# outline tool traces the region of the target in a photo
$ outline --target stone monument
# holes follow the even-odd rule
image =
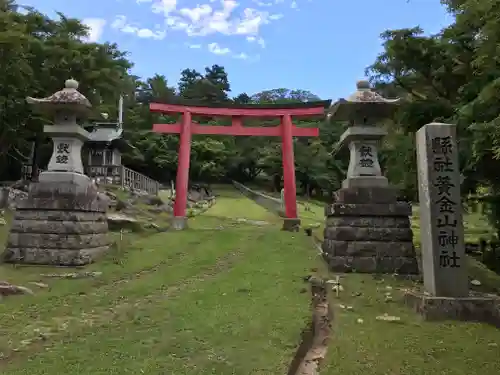
[[[458,160],[458,151],[456,139],[456,126],[450,124],[433,123],[423,126],[417,133],[417,161],[418,167],[422,263],[425,291],[408,291],[405,296],[406,301],[427,319],[452,319],[484,321],[500,326],[500,300],[496,297],[470,292],[465,250],[460,187],[460,174]]]
[[[3,256],[4,262],[33,264],[78,266],[90,263],[100,254],[108,249],[106,210],[107,204],[99,199],[97,188],[88,176],[84,175],[81,156],[82,145],[88,138],[89,133],[77,124],[77,118],[84,118],[90,110],[91,104],[77,89],[79,83],[71,79],[67,81],[64,89],[44,99],[27,98],[27,102],[40,112],[54,117],[54,125],[44,125],[44,132],[53,139],[53,152],[46,172],[40,173],[39,181],[30,185],[27,198],[17,208]]]
[[[399,99],[392,100],[384,98],[372,91],[368,81],[358,81],[357,91],[346,100],[342,98],[329,109],[329,118],[335,121],[346,121],[350,125],[341,137],[338,145],[339,149],[348,148],[350,152],[350,158],[347,177],[342,184],[342,188],[334,193],[333,202],[325,208],[326,224],[324,235],[323,252],[331,270],[341,272],[417,274],[418,269],[410,221],[412,209],[410,204],[397,201],[398,190],[389,185],[387,178],[382,175],[378,159],[378,150],[381,140],[386,134],[385,130],[376,126],[377,122],[390,116]]]

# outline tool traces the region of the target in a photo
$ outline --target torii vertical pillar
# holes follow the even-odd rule
[[[285,209],[285,217],[282,229],[291,231],[296,230],[300,225],[300,220],[297,214],[296,188],[294,154],[293,141],[293,126],[291,116],[288,113],[281,118],[282,142],[282,153],[283,171],[284,187]]]
[[[174,207],[174,217],[172,221],[172,228],[176,230],[181,230],[187,228],[187,220],[186,211],[188,190],[190,162],[191,140],[192,136],[191,131],[191,113],[188,111],[183,112],[180,133],[179,149],[178,158],[178,166],[176,180],[176,193]]]

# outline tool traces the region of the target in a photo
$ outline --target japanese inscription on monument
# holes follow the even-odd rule
[[[460,191],[460,179],[455,125],[445,124],[427,124],[417,132],[417,159],[418,165],[422,258],[425,288],[433,295],[447,297],[459,297],[468,295],[468,282],[464,262],[465,250],[464,246],[462,214]]]
[[[457,221],[455,217],[457,209],[457,202],[451,199],[452,190],[455,186],[452,180],[453,179],[451,174],[455,172],[453,164],[451,160],[454,151],[450,135],[445,137],[435,137],[431,139],[431,143],[433,158],[433,166],[435,173],[433,181],[433,185],[436,190],[437,199],[430,203],[438,206],[438,214],[436,218],[436,226],[438,230],[437,238],[437,242],[439,246],[439,266],[456,268],[461,266],[460,262],[461,258],[457,253],[458,237],[456,233]]]
[[[55,159],[57,164],[68,164],[69,160],[70,150],[70,143],[61,142],[57,144],[56,149],[56,155]]]
[[[374,166],[373,153],[372,147],[368,145],[362,145],[360,146],[359,151],[359,166],[365,168],[371,168]]]

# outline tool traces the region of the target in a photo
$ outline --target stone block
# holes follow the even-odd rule
[[[71,221],[75,222],[86,221],[100,221],[98,222],[106,221],[106,214],[99,212],[73,211],[52,210],[50,211],[24,210],[20,209],[15,211],[14,218],[16,220],[29,220],[52,221]]]
[[[26,209],[33,210],[31,209],[46,210],[68,210],[81,211],[100,212],[104,213],[107,209],[107,205],[100,201],[86,201],[76,200],[69,198],[50,199],[46,198],[29,198],[23,201],[17,209]]]
[[[84,185],[67,182],[57,182],[59,183],[45,181],[31,184],[29,189],[28,198],[22,201],[17,209],[42,210],[84,211],[97,212],[105,212],[107,208],[107,203],[99,198],[97,189],[89,180],[89,184]]]
[[[328,239],[325,239],[322,246],[322,251],[332,256],[338,256],[345,257],[349,256],[354,257],[375,257],[379,258],[388,257],[415,257],[415,250],[412,241],[400,242],[395,241],[391,242],[354,241],[340,241]]]
[[[399,274],[418,274],[419,272],[418,265],[415,257],[396,257],[392,256],[388,257],[364,256],[360,256],[356,257],[352,256],[333,256],[329,254],[324,254],[325,260],[328,264],[329,269],[334,272],[341,272],[346,273],[350,272],[365,273],[377,273],[388,274],[392,273]]]
[[[404,216],[408,217],[412,215],[412,209],[411,205],[405,202],[396,202],[398,203],[386,204],[377,204],[373,203],[367,204],[353,204],[335,203],[325,206],[325,216],[355,216],[359,217],[370,216],[376,217],[385,216],[389,216],[393,217]]]
[[[477,294],[471,294],[467,297],[440,297],[432,296],[416,291],[408,290],[403,297],[406,305],[413,309],[426,320],[433,321],[452,320],[481,322],[490,324],[500,329],[500,299],[498,296]]]
[[[12,233],[52,234],[78,234],[82,235],[89,234],[99,234],[108,232],[108,224],[104,221],[81,221],[43,220],[45,221],[37,220],[14,220],[14,221],[10,229]]]
[[[38,180],[40,182],[46,182],[54,184],[55,183],[70,183],[83,186],[87,186],[92,184],[90,177],[81,173],[71,172],[46,171],[45,171],[40,173]]]
[[[12,248],[28,248],[51,249],[73,249],[77,250],[81,249],[101,247],[110,245],[106,234],[60,234],[38,233],[21,233],[11,232],[8,239],[7,245],[7,249]]]
[[[341,227],[337,226],[335,227],[331,226],[324,229],[324,238],[327,239],[341,241],[403,241],[403,242],[407,241],[411,242],[413,239],[413,231],[409,228],[374,228],[366,227],[362,228],[358,227]]]
[[[72,266],[83,266],[91,263],[108,251],[108,246],[103,246],[101,247],[74,250],[66,249],[52,249],[30,248],[10,248],[3,255],[5,262],[12,263],[20,263],[36,265],[49,265]]]
[[[334,193],[334,202],[340,203],[361,204],[368,204],[372,203],[379,204],[388,204],[396,202],[398,193],[397,189],[390,187],[355,187],[351,188],[341,188]]]
[[[300,219],[296,218],[285,218],[283,221],[283,225],[282,230],[292,232],[297,232],[299,231],[301,222]]]
[[[174,230],[183,230],[188,228],[188,218],[186,217],[180,217],[174,216],[171,220],[171,228]]]
[[[331,216],[326,219],[326,227],[336,226],[343,227],[350,226],[354,227],[369,228],[411,228],[411,223],[409,217],[367,217],[345,216]]]
[[[91,181],[87,176],[87,184],[81,184],[65,181],[45,181],[33,183],[30,184],[28,193],[31,195],[42,198],[67,197],[65,196],[76,197],[90,197],[95,198],[98,194],[98,189]],[[66,173],[62,174],[66,176]]]
[[[355,177],[350,177],[342,181],[342,188],[358,188],[377,187],[384,188],[389,186],[388,179],[383,176],[353,176]]]

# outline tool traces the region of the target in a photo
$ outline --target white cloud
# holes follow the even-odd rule
[[[235,0],[205,0],[205,2],[194,7],[185,7],[179,8],[179,0],[135,0],[139,5],[146,4],[152,12],[161,16],[164,20],[164,25],[160,27],[146,28],[134,23],[129,22],[124,16],[117,16],[111,27],[125,33],[134,34],[140,37],[160,40],[164,38],[167,30],[181,31],[190,36],[206,36],[216,34],[229,35],[253,36],[255,42],[264,48],[266,43],[260,36],[263,25],[269,24],[282,18],[284,14],[273,14],[267,11],[248,7],[244,8]],[[257,6],[266,7],[285,1],[283,0],[252,0]]]
[[[235,58],[238,59],[246,60],[250,57],[247,54],[242,52],[243,53],[240,53],[232,56]]]
[[[104,30],[104,28],[107,22],[106,20],[98,18],[85,18],[87,19],[83,19],[82,23],[89,27],[89,34],[87,38],[84,39],[88,42],[97,42],[100,38],[101,37]]]
[[[239,12],[235,12],[239,6],[238,2],[234,0],[219,0],[220,5],[213,5],[218,2],[215,0],[209,0],[205,3],[192,8],[186,7],[177,9],[178,0],[136,0],[138,4],[148,3],[153,13],[164,15],[165,28],[169,29],[183,31],[190,36],[205,36],[218,33],[225,35],[259,35],[262,26],[276,20],[280,19],[282,15],[271,14],[268,12],[246,7]],[[254,0],[258,5],[266,4],[273,4],[268,1]]]
[[[256,43],[262,47],[263,48],[267,47],[266,46],[265,40],[262,37],[258,38],[254,36],[248,36],[247,35],[246,40],[251,43]]]
[[[298,9],[298,5],[296,1],[294,0],[293,0],[290,6],[292,9]]]
[[[266,2],[258,0],[252,0],[257,6],[264,7],[269,7],[274,5],[274,3],[272,2]]]
[[[188,18],[194,23],[198,22],[203,18],[211,14],[213,10],[211,6],[207,4],[205,4],[195,8],[191,9],[187,8],[183,8],[179,10],[179,13],[187,18]]]
[[[176,10],[177,4],[177,0],[159,0],[149,1],[149,0],[145,2],[153,2],[152,7],[152,11],[155,13],[163,13],[165,17],[166,17],[175,10]]]
[[[134,34],[141,38],[146,38],[160,40],[164,39],[166,35],[166,30],[154,30],[146,28],[141,28],[130,23],[128,23],[126,16],[119,15],[111,25],[112,28],[120,31],[124,33]],[[140,1],[148,1],[146,0],[137,0]]]
[[[225,47],[224,48],[220,47],[218,43],[214,42],[209,44],[208,43],[208,48],[209,52],[210,52],[217,55],[225,55],[230,53],[231,52],[229,48]]]
[[[269,19],[275,21],[273,20],[278,20],[283,18],[285,16],[282,14],[273,14],[269,16]]]
[[[216,55],[222,56],[226,56],[237,59],[242,60],[250,60],[254,61],[258,60],[258,56],[251,57],[247,53],[241,52],[240,53],[232,52],[230,48],[222,47],[218,42],[212,42],[206,46],[208,51]],[[203,45],[199,44],[194,44],[186,43],[185,45],[191,49],[201,49]]]

